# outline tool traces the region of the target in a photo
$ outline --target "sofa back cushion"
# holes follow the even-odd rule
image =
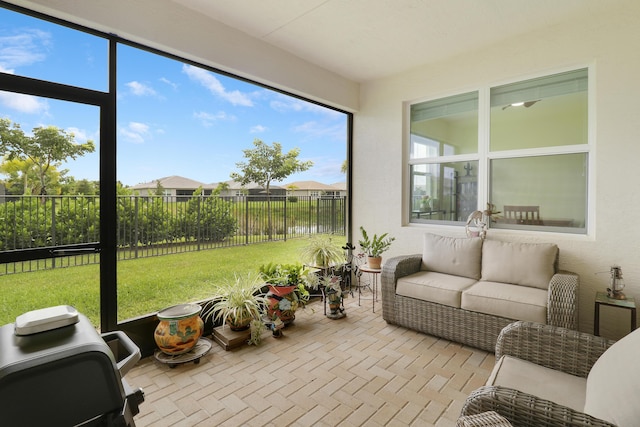
[[[543,244],[517,243],[486,240],[482,248],[482,280],[528,286],[544,289],[548,289],[549,282],[556,271],[556,260],[558,256],[558,247],[554,244]]]
[[[483,240],[479,238],[454,238],[425,233],[423,242],[422,269],[435,272],[471,278],[477,280],[481,278],[481,260]]]
[[[637,360],[640,353],[640,328],[636,330],[615,343],[603,353],[593,366],[587,377],[586,394],[584,412],[597,418],[602,419],[618,426],[637,426],[640,419],[640,408],[637,404],[638,396],[640,396],[640,365]]]

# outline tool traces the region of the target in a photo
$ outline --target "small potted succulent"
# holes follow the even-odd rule
[[[377,234],[369,235],[362,225],[360,228],[362,236],[362,240],[359,240],[359,244],[363,252],[367,255],[368,259],[367,261],[369,268],[376,269],[381,269],[382,253],[388,250],[395,238],[396,237],[389,237],[388,233],[384,233],[379,236]]]

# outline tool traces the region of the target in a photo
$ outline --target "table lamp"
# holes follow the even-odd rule
[[[610,269],[610,276],[611,274],[610,282],[610,286],[607,290],[609,297],[616,299],[622,300],[626,299],[625,294],[621,291],[625,288],[625,284],[622,276],[621,267],[617,266],[612,266]]]

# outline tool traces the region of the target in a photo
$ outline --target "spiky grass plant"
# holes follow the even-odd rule
[[[245,275],[234,274],[233,279],[225,280],[216,286],[215,294],[212,302],[212,306],[207,309],[204,315],[205,321],[212,317],[214,322],[222,320],[222,325],[228,323],[232,329],[240,329],[248,327],[252,320],[260,320],[266,306],[265,295],[261,293],[261,288],[263,284],[259,279],[258,275],[250,273]]]
[[[301,255],[304,262],[310,264],[311,266],[324,268],[343,263],[345,260],[345,255],[341,247],[332,240],[331,237],[323,235],[316,235],[309,238],[308,243],[302,248]]]

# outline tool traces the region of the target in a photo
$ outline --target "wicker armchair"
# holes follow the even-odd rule
[[[505,327],[499,336],[496,346],[496,361],[505,354],[549,368],[586,378],[595,362],[615,341],[568,329],[529,322],[516,322]],[[613,426],[608,422],[544,399],[513,389],[497,386],[485,386],[476,390],[467,398],[462,410],[461,417],[492,411],[497,412],[515,426]]]
[[[512,427],[512,424],[505,418],[493,411],[489,411],[478,414],[459,417],[456,423],[456,427]]]

